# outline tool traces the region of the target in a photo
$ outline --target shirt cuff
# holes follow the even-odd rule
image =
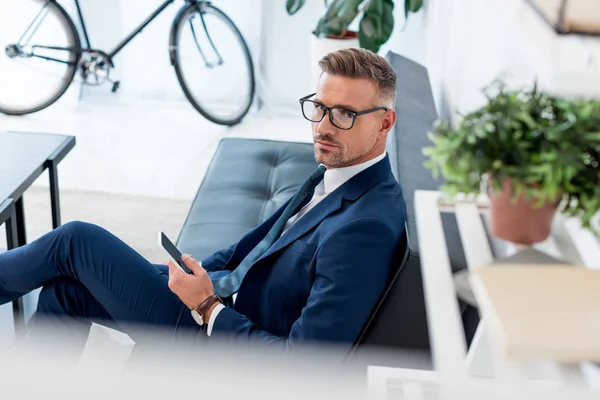
[[[207,336],[211,336],[213,326],[216,319],[216,318],[221,310],[225,308],[226,307],[222,304],[218,304],[213,310],[209,319],[207,330]]]

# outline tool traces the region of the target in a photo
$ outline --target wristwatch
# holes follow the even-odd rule
[[[196,309],[192,309],[191,312],[193,318],[199,325],[203,325],[204,323],[208,323],[208,321],[204,321],[203,315],[215,304],[218,303],[224,304],[222,300],[217,294],[213,294],[201,303]]]

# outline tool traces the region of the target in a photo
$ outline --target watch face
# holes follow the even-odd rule
[[[191,312],[192,316],[196,322],[200,325],[203,325],[204,323],[202,316],[195,310],[192,310]]]

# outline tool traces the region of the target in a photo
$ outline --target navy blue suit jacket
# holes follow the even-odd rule
[[[299,342],[334,342],[350,345],[355,339],[388,282],[390,269],[402,258],[398,251],[405,224],[405,206],[401,190],[391,171],[388,155],[379,162],[359,173],[331,193],[301,218],[283,235],[272,246],[252,267],[243,280],[234,307],[223,309],[216,318],[211,336],[215,337],[235,335],[270,343],[279,343],[287,347]],[[287,202],[265,222],[249,232],[237,243],[201,261],[207,271],[233,270],[266,234],[286,207]]]

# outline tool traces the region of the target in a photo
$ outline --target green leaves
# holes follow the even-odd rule
[[[600,209],[600,137],[598,130],[600,123],[600,100],[571,100],[545,94],[534,87],[533,90],[508,91],[501,82],[496,82],[497,90],[493,94],[486,88],[487,103],[464,117],[456,129],[441,121],[436,122],[429,136],[432,145],[422,151],[428,158],[425,165],[436,177],[441,171],[446,183],[443,189],[448,193],[479,194],[482,177],[490,175],[494,187],[498,187],[503,179],[510,178],[515,182],[516,189],[532,199],[538,207],[546,201],[561,197],[565,200],[561,206],[562,213],[579,217],[583,226],[590,228],[592,219]],[[600,237],[600,231],[593,232]]]
[[[414,13],[418,12],[421,8],[423,4],[423,0],[405,0],[404,8],[405,12],[405,18],[408,18],[409,11]]]
[[[360,47],[368,49],[376,53],[383,44],[388,40],[392,33],[394,26],[393,10],[394,4],[392,0],[371,0],[366,8],[362,19],[360,23],[359,36]]]
[[[362,13],[359,28],[358,36],[360,47],[368,49],[374,52],[378,52],[381,46],[389,40],[394,28],[394,0],[333,0],[329,5],[324,15],[319,20],[313,34],[320,38],[331,36],[343,37],[348,31],[349,25]],[[286,9],[289,15],[293,15],[306,4],[306,0],[286,0]],[[408,12],[417,12],[422,8],[423,0],[405,0],[405,13],[408,17]]]
[[[289,15],[293,15],[305,4],[305,0],[287,0],[286,3],[286,9]]]
[[[313,33],[318,37],[325,37],[328,35],[333,35],[340,36],[345,34],[350,24],[356,17],[359,13],[359,6],[363,0],[334,0],[331,4],[322,18],[318,22],[317,27]]]

